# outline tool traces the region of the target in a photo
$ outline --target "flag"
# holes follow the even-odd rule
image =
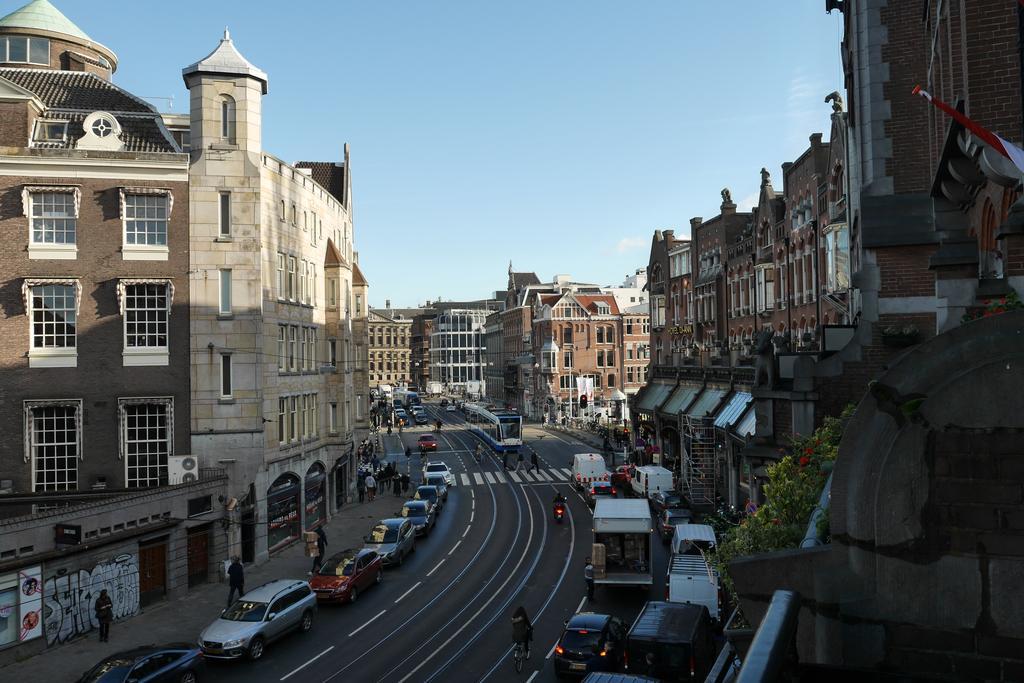
[[[1013,163],[1021,173],[1024,173],[1024,150],[1003,139],[985,128],[959,111],[925,91],[918,85],[912,90],[913,94],[922,96],[932,104],[953,118],[963,126]],[[1024,0],[1020,1],[1024,4]]]

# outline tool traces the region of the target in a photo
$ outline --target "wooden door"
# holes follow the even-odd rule
[[[139,547],[140,601],[140,606],[144,607],[162,599],[166,593],[167,553],[166,541]]]
[[[211,531],[210,526],[195,528],[188,530],[187,564],[188,568],[188,584],[189,588],[207,581],[209,569],[209,540]]]

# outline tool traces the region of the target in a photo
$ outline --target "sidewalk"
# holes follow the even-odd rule
[[[537,427],[549,432],[559,432],[565,434],[591,448],[598,453],[603,453],[604,439],[599,434],[592,432],[573,428],[557,424],[545,423],[543,425],[536,423],[529,426]],[[616,465],[626,464],[628,456],[623,456],[623,451],[621,448],[614,451]],[[609,459],[608,454],[604,454],[607,462]]]
[[[183,597],[154,604],[145,608],[135,617],[112,623],[109,643],[99,643],[96,631],[64,645],[51,647],[36,655],[0,669],[0,679],[11,681],[37,680],[50,682],[73,681],[104,657],[114,653],[145,645],[184,641],[194,643],[202,629],[214,619],[225,606],[229,586],[211,577],[211,582],[193,588]],[[327,554],[363,545],[363,537],[377,520],[391,516],[407,496],[397,497],[390,493],[378,495],[372,503],[353,503],[342,508],[324,528],[328,538]],[[305,556],[303,544],[296,542],[260,566],[245,566],[246,587],[252,588],[271,580],[286,578],[307,580],[312,560]]]

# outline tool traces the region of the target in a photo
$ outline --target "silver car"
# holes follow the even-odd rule
[[[402,565],[406,556],[415,550],[415,527],[411,519],[391,518],[381,520],[364,539],[366,548],[374,550],[380,555],[385,566]]]
[[[444,475],[440,473],[428,473],[424,483],[427,485],[435,486],[438,490],[438,494],[442,501],[447,502],[448,498],[448,487],[446,479]]]
[[[212,623],[201,632],[198,642],[205,658],[234,659],[247,656],[254,661],[262,656],[265,645],[295,630],[309,632],[318,607],[315,595],[306,581],[286,580],[276,580],[262,585],[248,592],[229,607]]]

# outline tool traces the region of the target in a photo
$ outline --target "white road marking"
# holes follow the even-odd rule
[[[524,481],[529,482],[533,482],[533,479],[527,471],[522,471],[520,475],[522,477]]]
[[[539,670],[535,670],[531,676],[527,679],[526,683],[531,683],[538,675],[540,673]]]
[[[334,646],[332,645],[319,654],[315,656],[289,673],[282,677],[280,680],[283,681],[287,679],[329,652],[334,649]]]
[[[465,538],[465,537],[469,532],[471,530],[471,526],[467,525],[466,529],[465,530],[460,538]]]
[[[491,472],[486,472],[485,471],[484,476],[488,484],[494,484],[496,483],[494,478]]]
[[[469,476],[465,473],[461,473],[460,476],[463,485],[465,486],[469,486],[470,484],[470,480]]]
[[[587,599],[586,595],[581,600],[576,610],[575,609],[575,613],[579,613]]]
[[[502,483],[502,484],[506,483],[506,480],[503,474],[499,472],[494,472],[494,476],[498,483]]]
[[[568,468],[561,468],[558,470],[566,475],[566,477],[571,477],[572,473],[570,469]]]
[[[428,577],[432,575],[445,561],[445,559],[442,559],[437,565],[426,574]]]
[[[387,611],[382,609],[382,611],[358,628],[352,632],[348,636],[350,638],[360,631],[362,630],[385,613]]]
[[[475,514],[475,511],[471,511],[471,515],[469,521],[471,523],[473,522]]]
[[[513,472],[510,472],[509,475],[515,483],[522,483],[520,476]]]
[[[556,640],[554,644],[551,647],[545,658],[546,659],[550,659],[551,657],[554,653],[556,646],[557,648],[558,641]]]
[[[414,590],[421,585],[422,582],[419,581],[410,588],[398,598],[394,601],[396,604],[402,600]]]
[[[461,538],[449,552],[448,554],[450,557],[461,544]]]
[[[540,470],[536,472],[539,479],[541,478],[544,480],[549,482],[552,481],[552,477],[548,475],[546,471]]]
[[[474,480],[477,485],[483,485],[483,479],[480,473],[474,471],[473,476]]]

